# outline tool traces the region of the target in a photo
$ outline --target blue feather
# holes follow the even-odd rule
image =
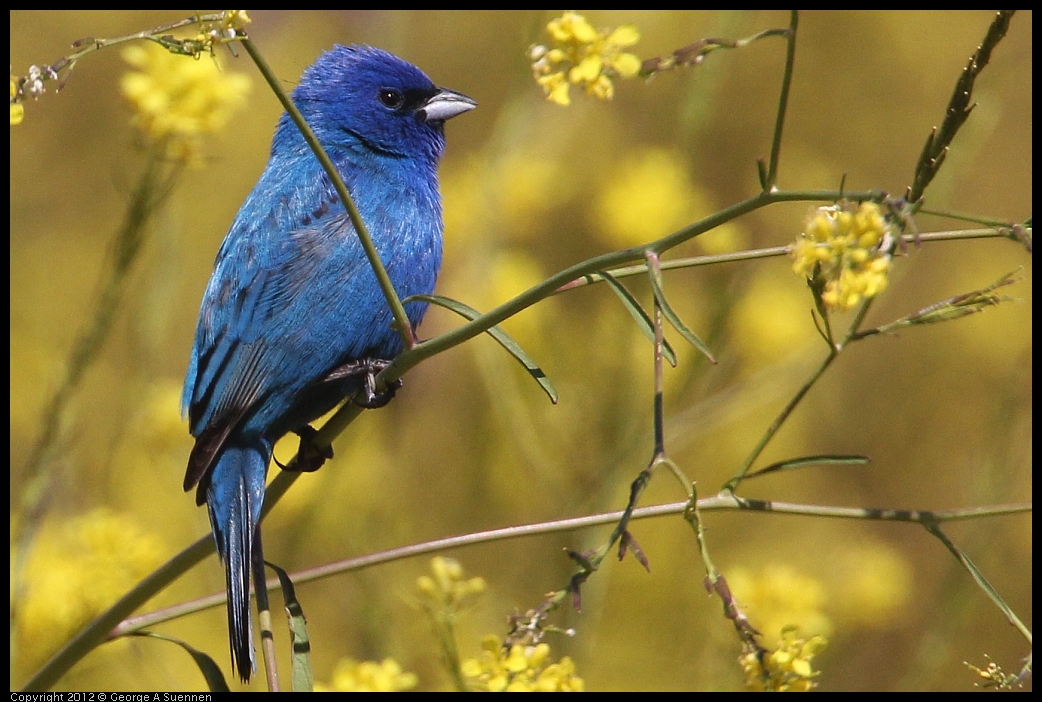
[[[207,504],[218,552],[226,567],[232,660],[241,679],[247,681],[255,668],[250,606],[251,560],[261,561],[258,525],[272,447],[280,437],[313,421],[359,390],[361,379],[350,375],[324,380],[333,369],[365,359],[391,359],[402,350],[401,340],[390,324],[393,318],[344,207],[323,170],[287,114],[277,124],[268,165],[236,217],[217,255],[214,272],[204,295],[182,399],[196,443],[189,459],[183,489],[197,488],[197,502]],[[443,122],[476,106],[468,97],[435,86],[419,69],[382,50],[363,46],[335,46],[305,71],[292,97],[347,184],[399,297],[433,292],[441,260],[442,224],[437,168],[444,146]],[[405,309],[413,327],[420,323],[427,305],[409,302]]]

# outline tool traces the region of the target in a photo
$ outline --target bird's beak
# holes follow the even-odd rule
[[[438,93],[431,97],[420,110],[427,122],[447,120],[472,109],[477,106],[476,102],[463,94],[447,89],[441,88]]]

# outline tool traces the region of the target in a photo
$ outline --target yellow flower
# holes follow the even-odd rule
[[[728,576],[729,585],[741,607],[747,614],[755,627],[762,632],[766,640],[774,640],[783,636],[785,629],[795,625],[804,631],[813,634],[829,635],[832,629],[832,622],[824,611],[827,597],[824,586],[819,580],[804,574],[784,563],[770,564],[756,575],[741,567],[732,569]]]
[[[819,208],[812,213],[792,251],[794,272],[820,285],[822,301],[829,307],[844,311],[882,292],[887,286],[891,258],[889,248],[892,231],[878,204],[871,202],[862,202],[855,211],[848,202]]]
[[[598,199],[597,206],[593,211],[599,230],[608,244],[621,248],[646,243],[662,237],[695,220],[697,216],[708,215],[713,209],[707,198],[691,179],[687,166],[677,152],[659,148],[648,148],[625,159],[622,165],[613,172]]]
[[[438,556],[431,559],[432,576],[424,575],[417,578],[417,586],[425,601],[424,606],[433,611],[453,614],[469,604],[474,597],[484,592],[486,585],[484,579],[480,577],[464,579],[462,566],[453,559]]]
[[[914,589],[912,568],[900,551],[885,544],[859,539],[857,543],[844,550],[840,562],[835,564],[835,573],[840,574],[833,600],[840,627],[846,629],[854,627],[880,628],[888,626],[901,617]]]
[[[985,670],[964,661],[964,664],[978,675],[979,680],[974,683],[975,687],[984,689],[1011,690],[1015,687],[1019,688],[1023,686],[1017,675],[1005,673],[1001,667],[985,654],[988,663]]]
[[[507,651],[498,637],[491,635],[483,638],[481,658],[466,659],[460,668],[473,689],[484,691],[530,691],[549,692],[584,691],[584,681],[576,676],[574,662],[567,656],[558,662],[547,665],[551,646],[545,643],[530,646],[514,645]]]
[[[597,55],[588,55],[577,65],[570,69],[569,74],[569,78],[570,82],[577,84],[582,82],[591,83],[599,77],[603,68],[604,62],[601,56]]]
[[[522,248],[502,249],[490,255],[486,267],[489,283],[478,298],[489,307],[500,304],[522,293],[542,281],[545,275],[538,260]],[[502,323],[501,327],[524,348],[531,353],[537,353],[545,344],[543,324],[550,309],[540,306],[530,308]]]
[[[19,124],[23,121],[24,113],[24,106],[14,100],[18,94],[18,86],[15,77],[11,75],[10,84],[10,124],[13,126]]]
[[[122,78],[122,91],[135,110],[133,122],[152,142],[163,144],[171,158],[189,161],[197,152],[199,139],[203,134],[217,131],[227,123],[233,111],[243,103],[250,86],[249,80],[245,75],[223,72],[217,66],[214,58],[196,58],[175,54],[154,43],[133,45],[123,51],[123,58],[138,70],[129,72]]]
[[[370,661],[360,662],[348,658],[340,661],[334,671],[331,683],[327,686],[320,683],[315,685],[315,690],[325,692],[395,692],[409,690],[417,685],[418,679],[414,673],[404,672],[399,664],[391,658],[386,658],[380,663]]]
[[[238,31],[243,30],[251,21],[246,10],[224,10],[222,13],[221,28],[224,30],[232,29]]]
[[[783,629],[778,649],[762,654],[758,651],[747,648],[739,659],[745,673],[747,687],[752,691],[797,692],[810,690],[816,686],[814,679],[821,673],[813,671],[810,661],[827,646],[827,640],[820,636],[814,636],[805,640],[798,636],[798,629],[794,627],[787,627]]]
[[[41,662],[163,561],[166,549],[158,537],[143,530],[132,518],[102,510],[44,526],[35,543],[25,568],[25,596],[18,606],[18,644],[23,663],[27,665]]]
[[[546,30],[558,45],[552,49],[542,45],[533,45],[529,51],[534,76],[549,101],[565,106],[570,104],[569,88],[572,84],[584,86],[587,94],[606,100],[611,99],[614,93],[612,77],[631,78],[639,74],[641,62],[638,57],[622,50],[637,43],[641,36],[634,25],[625,25],[614,30],[595,30],[584,17],[574,12],[565,12],[562,16],[550,21]]]
[[[544,89],[549,100],[563,106],[570,106],[569,84],[564,72],[557,72],[546,75],[537,77],[537,81]]]
[[[754,274],[739,299],[735,301],[729,326],[732,331],[735,347],[747,362],[748,372],[762,372],[763,367],[772,366],[801,345],[818,340],[812,328],[805,324],[806,306],[805,292],[797,282],[792,280],[787,272],[780,268],[763,267]]]
[[[556,41],[563,42],[589,43],[597,39],[597,33],[584,17],[574,12],[566,12],[561,17],[550,21],[547,26],[547,30]]]

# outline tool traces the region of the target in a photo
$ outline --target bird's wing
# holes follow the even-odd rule
[[[204,479],[231,432],[241,425],[266,402],[275,403],[274,411],[288,410],[294,395],[337,365],[344,350],[333,329],[350,325],[350,312],[344,309],[337,320],[337,309],[358,302],[350,289],[362,266],[368,267],[347,216],[326,217],[321,226],[301,229],[263,243],[256,232],[227,239],[219,256],[219,262],[204,299],[185,394],[191,429],[197,440],[189,459],[184,485],[186,491]]]

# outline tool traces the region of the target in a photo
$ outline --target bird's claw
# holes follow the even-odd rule
[[[300,436],[300,443],[296,459],[285,465],[278,463],[281,469],[291,472],[315,472],[323,465],[325,461],[333,458],[333,450],[331,446],[319,447],[315,444],[314,439],[317,431],[308,424],[292,432]]]
[[[376,393],[376,376],[391,364],[391,360],[370,358],[350,362],[338,367],[325,376],[324,381],[339,380],[364,374],[364,381],[363,388],[365,395],[364,399],[353,398],[353,402],[364,409],[378,409],[388,404],[402,385],[401,379],[397,379],[388,383],[386,390]]]
[[[365,398],[361,401],[356,397],[352,399],[357,405],[365,409],[377,409],[386,406],[393,398],[397,391],[403,384],[401,379],[396,379],[388,383],[386,389],[382,392],[376,393],[376,372],[369,371],[366,375],[364,385]]]

